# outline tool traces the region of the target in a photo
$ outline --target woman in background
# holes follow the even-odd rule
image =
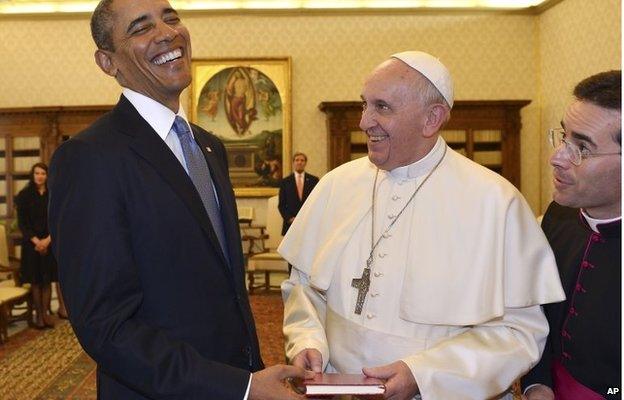
[[[50,250],[51,239],[49,233],[47,219],[48,192],[47,187],[47,175],[48,167],[43,163],[37,163],[31,168],[29,182],[25,188],[19,192],[16,199],[19,227],[22,233],[21,270],[22,281],[31,285],[34,306],[36,313],[35,327],[39,329],[52,328],[54,325],[49,315],[51,294],[51,282],[58,282],[56,262]],[[56,287],[59,303],[58,315],[62,318],[68,318],[58,283]]]

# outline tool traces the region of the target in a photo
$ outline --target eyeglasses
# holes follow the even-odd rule
[[[582,145],[580,146],[570,141],[566,140],[566,134],[564,128],[555,128],[549,130],[549,141],[551,145],[555,150],[559,150],[563,144],[564,148],[564,154],[568,161],[577,166],[580,166],[583,160],[587,158],[612,155],[621,155],[621,152],[601,153],[591,153],[587,148]]]

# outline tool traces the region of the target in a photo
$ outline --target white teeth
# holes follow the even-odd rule
[[[388,137],[386,136],[369,136],[370,141],[373,142],[379,142],[384,140]]]
[[[182,53],[181,49],[175,49],[156,58],[153,62],[157,65],[161,65],[169,61],[171,61],[181,57]]]

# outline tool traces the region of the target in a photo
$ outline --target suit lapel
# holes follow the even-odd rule
[[[304,177],[304,186],[303,190],[302,203],[306,200],[311,191],[311,181],[308,174],[306,173]]]
[[[223,163],[219,162],[217,153],[211,149],[213,146],[205,135],[195,134],[195,138],[208,164],[219,201],[224,228],[226,235],[226,241],[231,260],[231,265],[242,265],[243,261],[240,246],[241,241],[238,224],[233,224],[232,221],[238,221],[235,198],[229,179],[228,171],[224,169]]]
[[[134,139],[130,143],[131,149],[150,164],[172,188],[181,199],[206,233],[215,249],[225,265],[228,265],[201,199],[190,178],[178,160],[165,143],[138,113],[127,99],[122,96],[119,103],[113,111],[120,130]]]
[[[296,177],[294,173],[294,172],[286,179],[289,179],[290,185],[292,192],[294,195],[294,199],[298,202],[302,201],[299,198],[297,188]]]

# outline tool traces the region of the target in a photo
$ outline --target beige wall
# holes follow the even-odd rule
[[[557,69],[544,62],[554,53],[559,55],[563,66],[568,53],[556,50],[559,45],[575,57],[580,66],[584,58],[576,56],[576,40],[569,40],[565,34],[554,46],[547,35],[540,35],[540,29],[554,31],[562,26],[570,13],[577,24],[583,24],[589,13],[575,13],[576,4],[585,5],[585,0],[566,0],[542,16],[489,14],[449,15],[281,15],[252,14],[242,15],[185,15],[184,20],[192,33],[194,58],[291,56],[292,60],[293,128],[293,150],[305,151],[309,156],[309,171],[320,176],[327,171],[327,141],[324,115],[316,108],[321,101],[358,100],[363,79],[372,68],[392,53],[408,49],[420,49],[436,55],[448,66],[455,79],[456,99],[529,99],[533,102],[522,111],[522,190],[534,210],[539,211],[545,201],[540,192],[541,173],[540,160],[541,126],[548,122],[539,106],[539,93],[552,93],[549,82],[554,80]],[[89,35],[87,16],[49,19],[35,18],[0,19],[0,107],[63,105],[113,104],[120,92],[114,81],[99,71],[92,61],[93,46]],[[608,17],[613,20],[617,1],[593,0],[588,8],[602,20]],[[594,44],[604,43],[614,35],[595,28],[591,36],[579,35],[587,48],[580,54],[592,54]],[[260,206],[263,200],[242,200],[240,204]],[[619,31],[619,25],[612,21],[607,27]],[[610,53],[600,57],[611,59],[614,55]],[[259,210],[260,221],[265,217],[263,211]],[[544,89],[540,92],[540,77]],[[569,71],[578,72],[578,66]]]
[[[541,120],[542,175],[541,206],[543,212],[550,202],[552,194],[552,174],[547,162],[551,152],[545,134],[548,128],[558,127],[566,106],[572,99],[571,93],[575,85],[584,78],[599,72],[612,69],[621,69],[621,2],[617,0],[567,0],[544,12],[539,18],[540,37],[539,42],[539,53]]]

